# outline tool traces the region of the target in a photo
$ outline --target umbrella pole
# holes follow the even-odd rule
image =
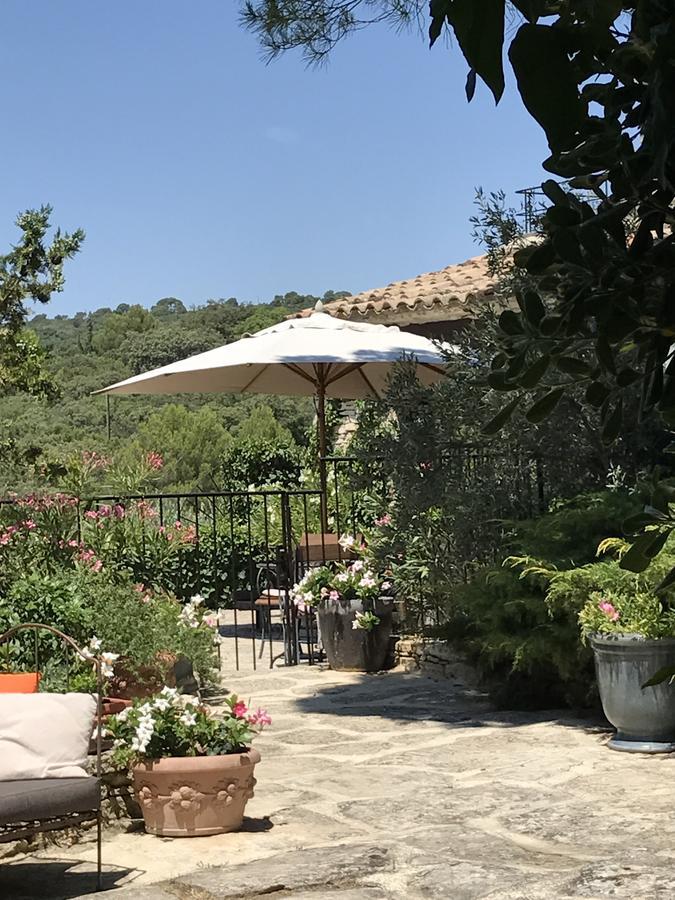
[[[327,484],[327,471],[326,464],[327,446],[325,401],[326,395],[325,373],[323,363],[317,367],[317,416],[318,438],[318,458],[321,496],[320,500],[321,510],[321,528],[324,533],[328,533]]]

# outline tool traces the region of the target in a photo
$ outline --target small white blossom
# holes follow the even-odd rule
[[[170,701],[164,697],[158,697],[154,702],[154,708],[161,712],[167,710],[171,705]]]
[[[89,648],[94,651],[100,650],[102,644],[102,640],[95,636],[93,636],[89,642]]]
[[[354,547],[355,543],[355,539],[353,535],[344,534],[339,538],[339,543],[344,552]]]
[[[180,721],[185,725],[189,727],[196,725],[196,718],[195,713],[186,710],[180,717]]]

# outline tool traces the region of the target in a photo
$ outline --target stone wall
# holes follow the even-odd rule
[[[395,649],[395,662],[407,672],[417,672],[436,679],[446,679],[452,681],[455,686],[473,690],[479,689],[479,678],[477,672],[467,661],[462,654],[446,642],[437,639],[416,637],[403,637],[397,641]]]

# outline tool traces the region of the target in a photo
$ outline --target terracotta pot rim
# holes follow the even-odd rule
[[[164,757],[137,763],[132,766],[132,770],[142,772],[155,772],[170,769],[191,769],[207,761],[209,762],[208,768],[227,767],[234,767],[246,765],[255,765],[261,761],[261,755],[256,748],[251,747],[247,750],[235,753],[219,755],[208,755],[177,757]]]

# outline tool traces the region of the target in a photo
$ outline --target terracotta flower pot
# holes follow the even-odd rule
[[[39,684],[41,677],[41,673],[35,672],[31,673],[0,673],[0,693],[34,693],[38,692]]]
[[[245,752],[220,756],[165,758],[136,765],[132,770],[134,789],[145,820],[146,831],[160,836],[179,837],[205,836],[238,830],[241,826],[247,801],[252,797],[256,780],[253,774],[255,766],[260,760],[260,754],[253,748]]]
[[[102,714],[103,718],[122,712],[123,710],[132,706],[133,701],[128,699],[117,697],[104,697],[102,700]]]

